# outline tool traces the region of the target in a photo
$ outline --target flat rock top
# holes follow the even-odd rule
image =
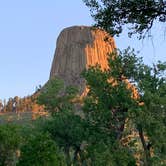
[[[109,36],[106,32],[100,29],[95,29],[91,27],[85,26],[72,26],[74,27],[65,28],[60,34],[57,40],[56,48],[52,65],[50,74],[50,78],[57,77],[59,77],[63,79],[66,85],[74,85],[79,87],[81,93],[84,91],[85,87],[85,81],[80,76],[81,73],[84,69],[94,65],[99,64],[100,65],[102,69],[104,69],[108,68],[107,61],[107,55],[115,49],[115,43],[113,38]],[[104,40],[107,39],[107,41]]]

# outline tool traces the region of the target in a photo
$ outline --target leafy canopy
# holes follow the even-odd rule
[[[56,145],[56,143],[50,138],[48,134],[44,133],[39,133],[37,130],[33,135],[30,133],[29,132],[30,136],[27,138],[26,138],[25,142],[22,146],[20,150],[21,150],[21,155],[17,164],[17,166],[47,166],[45,165],[50,166],[54,165],[61,166],[65,166],[65,164],[62,153],[60,151]]]
[[[97,26],[104,29],[112,35],[118,35],[122,32],[124,24],[129,26],[129,36],[136,33],[139,34],[139,38],[145,37],[147,32],[150,30],[153,25],[154,22],[156,21],[164,23],[166,22],[166,1],[164,0],[83,0],[88,7],[90,8],[92,17],[93,17],[95,21]]]
[[[60,79],[54,78],[50,80],[46,83],[46,84],[42,90],[41,88],[41,92],[37,100],[37,103],[43,105],[44,105],[46,110],[49,111],[54,114],[55,113],[62,110],[72,110],[73,104],[72,100],[76,97],[77,93],[78,92],[76,87],[71,86],[65,87],[63,81]]]
[[[66,100],[66,95],[59,95],[59,91],[57,89],[59,88],[58,84],[59,80],[54,79],[50,85],[49,83],[45,90],[41,92],[42,99],[45,99],[45,96],[49,97],[50,95],[54,94],[52,101],[56,103],[61,98],[64,104],[60,103],[61,107],[55,113],[54,111],[57,106],[56,104],[45,102],[47,100],[41,100],[40,95],[39,97],[41,104],[46,104],[48,109],[50,108],[49,112],[54,112],[53,116],[48,119],[41,127],[44,133],[47,132],[56,143],[60,149],[64,152],[66,160],[67,165],[102,165],[100,164],[118,166],[120,162],[124,166],[129,164],[134,165],[135,161],[130,152],[124,147],[120,145],[112,135],[111,133],[101,129],[101,124],[99,128],[99,126],[95,125],[89,120],[87,116],[80,116],[80,110],[74,109],[78,107],[74,107],[75,104],[70,101],[72,100]],[[54,91],[49,92],[49,88],[54,89]],[[72,105],[72,107],[66,107],[66,105]],[[103,119],[103,124],[105,124],[105,119]],[[62,87],[64,87],[62,83]]]
[[[88,70],[83,73],[83,75],[87,81],[87,85],[89,86],[89,92],[85,101],[84,109],[86,117],[88,118],[88,121],[99,129],[104,133],[110,134],[110,139],[114,142],[123,136],[124,132],[124,126],[128,120],[132,121],[133,125],[138,133],[144,152],[143,159],[146,166],[157,165],[161,165],[165,158],[166,143],[165,139],[166,135],[166,122],[165,124],[166,113],[166,63],[159,62],[151,66],[145,65],[142,60],[142,58],[137,58],[133,50],[127,49],[123,51],[116,51],[112,54],[109,55],[108,62],[110,69],[103,71],[98,66],[89,68]],[[151,152],[153,149],[153,155]]]

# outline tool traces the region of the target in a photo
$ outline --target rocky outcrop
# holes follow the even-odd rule
[[[79,89],[81,94],[84,92],[85,88],[85,82],[83,78],[82,79],[80,75],[82,71],[90,66],[95,66],[93,65],[99,64],[103,70],[108,68],[107,61],[107,54],[111,52],[115,49],[115,44],[114,39],[107,34],[107,33],[102,30],[84,26],[73,26],[75,27],[70,27],[63,30],[60,34],[57,40],[56,48],[52,65],[50,74],[50,78],[57,77],[58,77],[64,80],[66,86],[67,85],[73,85],[78,86]],[[108,40],[105,42],[106,38]]]

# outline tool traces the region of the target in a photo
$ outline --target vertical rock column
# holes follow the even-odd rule
[[[50,79],[56,77],[60,78],[64,80],[65,85],[73,85],[78,87],[79,88],[80,96],[85,90],[85,81],[80,75],[82,71],[90,66],[95,66],[93,65],[99,64],[103,70],[108,68],[107,59],[107,55],[115,49],[115,44],[114,39],[107,34],[107,33],[102,30],[84,26],[73,26],[75,27],[70,27],[63,30],[60,34],[57,40],[56,48],[52,65],[50,75]],[[106,37],[108,39],[106,43],[105,41]]]

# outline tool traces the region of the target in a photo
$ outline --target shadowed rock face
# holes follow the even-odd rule
[[[84,79],[80,77],[81,72],[86,68],[98,64],[100,65],[102,69],[106,69],[108,68],[107,61],[107,54],[111,52],[115,49],[115,43],[112,37],[108,37],[107,33],[101,30],[97,29],[92,29],[91,27],[79,26],[73,26],[75,27],[70,27],[63,30],[60,34],[57,41],[56,48],[50,74],[50,78],[57,77],[63,79],[65,83],[65,85],[73,85],[78,86],[81,95],[85,90],[85,83]],[[107,37],[108,41],[106,42],[104,41]]]

